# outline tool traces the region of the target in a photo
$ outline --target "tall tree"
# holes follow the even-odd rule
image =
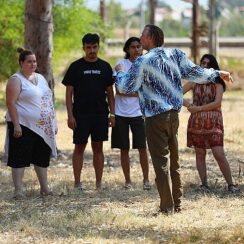
[[[183,0],[181,1],[192,3],[192,40],[191,55],[193,58],[195,63],[196,63],[199,57],[200,49],[200,24],[199,26],[200,18],[200,14],[199,16],[200,11],[199,4],[198,0]]]
[[[38,70],[47,80],[51,88],[53,89],[54,85],[52,70],[52,54],[53,46],[52,48],[53,32],[53,21],[52,14],[53,0],[26,0],[25,5],[25,47],[31,49],[36,55],[38,66]]]

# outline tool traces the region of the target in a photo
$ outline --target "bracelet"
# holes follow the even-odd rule
[[[113,113],[109,113],[110,117],[115,117],[115,114]]]

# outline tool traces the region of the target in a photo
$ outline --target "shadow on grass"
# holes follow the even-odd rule
[[[37,236],[40,235],[44,238],[55,241],[58,238],[65,238],[86,239],[97,238],[100,240],[111,240],[116,239],[124,242],[141,240],[146,242],[157,243],[171,241],[176,238],[174,243],[181,243],[177,236],[182,235],[169,232],[167,228],[153,228],[160,222],[166,221],[178,218],[176,213],[175,217],[162,215],[154,217],[159,201],[158,193],[154,185],[150,191],[145,191],[141,189],[141,185],[137,184],[130,190],[123,189],[120,181],[116,180],[111,184],[107,190],[98,191],[94,189],[94,178],[90,178],[86,180],[86,190],[82,191],[74,190],[71,181],[62,177],[62,173],[69,169],[68,173],[72,174],[71,159],[72,151],[61,151],[60,159],[54,160],[56,165],[50,167],[49,171],[59,172],[58,165],[62,163],[66,168],[62,168],[58,181],[56,178],[51,179],[52,188],[55,196],[43,198],[39,197],[39,191],[36,177],[25,181],[27,195],[27,199],[15,201],[11,198],[10,183],[11,179],[9,174],[8,179],[1,179],[0,210],[0,232],[17,232],[27,236],[31,233]],[[218,183],[210,185],[213,189],[211,193],[204,193],[197,191],[198,185],[185,180],[184,185],[184,189],[183,208],[185,200],[198,200],[207,196],[212,197],[233,199],[237,197],[243,198],[243,194],[237,196],[229,193],[224,189],[223,185]],[[108,173],[113,168],[112,174],[116,174],[120,168],[118,152],[111,152],[105,156],[105,160],[109,159],[112,163],[105,165],[104,171]],[[85,154],[85,160],[89,171],[93,171],[92,160],[92,153],[88,151]],[[202,239],[204,229],[199,232],[191,233],[189,238]],[[194,168],[186,167],[193,174]],[[138,156],[136,152],[131,158]],[[7,170],[3,166],[2,170]],[[136,167],[140,168],[139,163]]]

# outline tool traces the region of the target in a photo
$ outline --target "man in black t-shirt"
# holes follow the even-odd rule
[[[108,140],[108,126],[115,126],[114,109],[114,101],[112,73],[112,68],[107,62],[97,57],[99,46],[99,35],[89,33],[84,36],[82,40],[85,56],[77,60],[70,65],[64,77],[62,82],[66,87],[66,103],[68,118],[68,127],[73,130],[73,142],[75,146],[73,154],[74,187],[82,190],[81,175],[83,164],[83,159],[84,153],[89,136],[91,136],[91,144],[93,152],[93,164],[95,169],[96,181],[96,189],[102,189],[102,177],[104,164],[103,141]]]

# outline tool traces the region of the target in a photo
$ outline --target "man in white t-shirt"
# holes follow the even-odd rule
[[[148,174],[149,170],[147,153],[146,144],[144,122],[140,108],[138,95],[137,93],[131,94],[123,94],[116,91],[115,102],[115,116],[116,122],[115,127],[112,128],[112,137],[111,148],[119,148],[121,152],[121,164],[123,171],[125,179],[125,183],[124,187],[129,190],[132,186],[130,175],[129,149],[130,149],[129,129],[131,129],[132,135],[132,149],[138,149],[143,176],[143,189],[148,191],[151,187],[149,183]],[[126,54],[124,59],[120,60],[117,64],[123,64],[126,71],[129,70],[132,64],[138,56],[142,55],[142,47],[140,43],[140,39],[136,37],[130,37],[125,43],[123,50]]]

